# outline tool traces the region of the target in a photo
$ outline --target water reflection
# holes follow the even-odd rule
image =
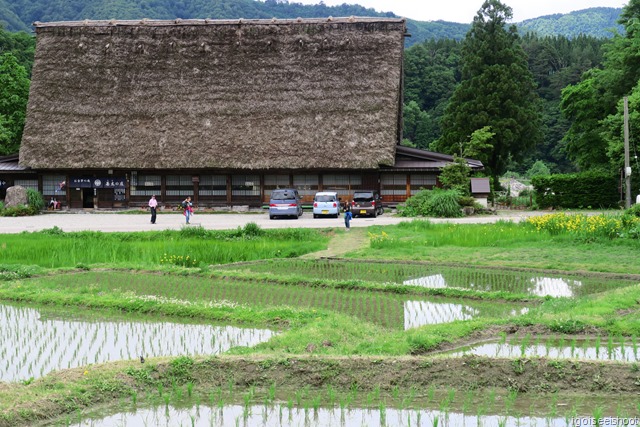
[[[588,346],[583,342],[578,342],[572,346],[562,346],[538,344],[530,345],[521,345],[505,343],[485,343],[466,347],[454,351],[448,354],[452,356],[473,355],[492,357],[510,358],[527,357],[539,357],[569,359],[592,360],[606,360],[630,362],[638,362],[638,348],[617,345],[611,346],[604,344],[598,347],[592,345]]]
[[[0,330],[0,381],[16,381],[43,376],[52,371],[123,359],[133,359],[143,355],[147,357],[206,354],[211,355],[221,353],[234,346],[251,346],[268,340],[274,335],[274,331],[261,329],[245,329],[229,326],[196,325],[151,321],[115,321],[103,320],[88,321],[50,319],[42,320],[38,309],[0,305],[0,322],[3,326]]]
[[[447,427],[541,426],[550,427],[575,425],[571,418],[546,417],[517,417],[502,415],[466,415],[462,413],[407,409],[401,410],[392,408],[378,409],[330,409],[320,408],[316,410],[312,409],[288,408],[282,404],[246,406],[234,405],[212,408],[205,406],[195,407],[188,409],[177,409],[171,406],[118,414],[98,420],[87,420],[72,425],[76,427],[106,427],[145,426],[164,427],[187,426],[199,427],[222,426],[280,426],[284,427],[295,426],[315,427],[338,426],[347,427],[364,426],[368,427],[387,426],[426,426],[437,425]]]
[[[404,301],[404,330],[425,325],[445,323],[460,320],[469,320],[479,314],[479,310],[465,305],[453,303],[437,303],[429,301]]]
[[[582,281],[562,278],[540,277],[528,277],[524,283],[521,276],[513,277],[511,284],[504,281],[508,279],[503,277],[499,280],[495,280],[495,285],[491,284],[494,282],[489,275],[483,274],[481,278],[473,277],[469,277],[467,281],[461,283],[462,277],[456,277],[456,280],[447,280],[443,274],[433,274],[426,276],[414,278],[403,281],[403,284],[408,285],[425,287],[434,289],[445,288],[467,289],[481,291],[500,291],[519,292],[539,296],[564,297],[573,297],[578,295],[583,285]]]
[[[578,290],[582,287],[582,282],[577,280],[571,280],[559,278],[538,277],[534,277],[529,280],[533,286],[529,288],[529,292],[535,295],[541,296],[564,297],[572,297],[576,295]]]
[[[403,282],[403,284],[408,285],[418,286],[430,288],[445,288],[449,287],[443,275],[441,274],[436,274],[432,275],[410,279]]]

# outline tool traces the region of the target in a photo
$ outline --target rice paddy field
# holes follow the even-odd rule
[[[411,224],[350,232],[367,234],[365,245],[339,258],[316,259],[308,255],[354,237],[339,230],[292,230],[273,233],[252,226],[224,233],[204,230],[107,235],[100,249],[86,249],[98,241],[94,233],[62,233],[57,230],[19,235],[27,250],[9,251],[18,241],[14,235],[0,237],[0,426],[235,426],[437,426],[520,426],[629,425],[640,417],[639,391],[640,277],[635,268],[627,269],[640,254],[640,247],[635,240],[589,239],[537,228],[539,224],[498,224],[452,230],[450,225]],[[531,248],[543,247],[563,256],[545,269],[531,254]],[[618,267],[601,262],[623,247]],[[593,267],[585,269],[585,253],[595,260]],[[408,241],[415,248],[410,256],[403,256]],[[503,251],[496,256],[496,239]],[[467,255],[486,251],[487,257]]]

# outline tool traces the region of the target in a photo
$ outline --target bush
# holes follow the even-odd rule
[[[0,212],[0,216],[11,217],[25,216],[29,216],[38,215],[39,211],[31,206],[21,205],[2,209]]]
[[[463,215],[461,208],[458,202],[460,196],[457,191],[447,190],[449,191],[436,189],[432,191],[433,193],[430,202],[430,212],[433,216],[450,218],[455,217],[459,217]]]
[[[45,208],[45,202],[43,196],[38,191],[31,188],[26,189],[27,195],[28,206],[35,210],[37,212]]]
[[[459,217],[463,215],[459,202],[460,194],[454,190],[444,190],[436,188],[432,190],[421,190],[406,201],[404,205],[400,205],[398,209],[398,214],[405,217],[420,216],[446,217],[448,218]]]
[[[631,216],[640,217],[640,204],[635,204],[632,206],[624,212],[626,214]]]

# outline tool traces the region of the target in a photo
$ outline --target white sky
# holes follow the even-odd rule
[[[440,20],[464,23],[471,23],[474,17],[483,4],[483,0],[391,0],[324,0],[325,5],[330,6],[345,4],[357,4],[383,12],[392,12],[399,16],[422,21],[431,21]],[[502,3],[512,8],[513,12],[513,22],[518,22],[528,19],[556,13],[567,13],[578,10],[594,7],[622,7],[627,4],[629,0],[502,0]],[[321,0],[289,0],[289,3],[318,4]]]

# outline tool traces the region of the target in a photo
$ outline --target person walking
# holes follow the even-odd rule
[[[193,214],[193,209],[191,199],[192,198],[188,197],[182,202],[182,207],[184,210],[183,214],[185,215],[186,220],[186,224],[189,224],[190,222],[191,215]]]
[[[155,197],[155,195],[152,195],[151,199],[149,200],[148,205],[150,209],[151,215],[151,221],[150,219],[151,224],[155,224],[156,222],[157,208],[157,201]]]
[[[344,218],[346,230],[346,231],[350,231],[350,222],[353,217],[350,209],[348,207],[345,209]]]

